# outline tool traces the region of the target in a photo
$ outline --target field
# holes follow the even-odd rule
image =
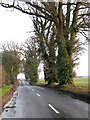
[[[86,88],[89,87],[90,89],[90,82],[88,85],[88,80],[89,82],[88,77],[83,78],[85,77],[81,77],[79,78],[74,78],[74,84],[75,86],[86,87]],[[45,84],[48,82],[45,83],[45,80],[44,79],[40,79],[38,82],[38,84]]]
[[[74,84],[75,86],[86,87],[86,88],[89,87],[90,89],[90,85],[88,77],[82,78],[83,77],[79,78],[74,78]]]
[[[6,93],[14,86],[12,85],[7,85],[7,86],[0,88],[0,98]]]

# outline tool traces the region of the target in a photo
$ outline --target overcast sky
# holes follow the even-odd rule
[[[19,43],[23,43],[25,40],[29,38],[29,36],[33,34],[32,32],[30,33],[28,33],[28,31],[32,31],[33,29],[32,21],[30,20],[30,16],[21,12],[17,10],[12,11],[12,12],[8,9],[4,8],[0,6],[0,44],[4,42],[5,41],[15,41]],[[76,66],[76,71],[77,75],[82,76],[87,76],[88,74],[88,50],[81,56],[80,57],[80,64],[77,68]],[[43,75],[43,71],[40,75],[42,77]],[[88,48],[87,45],[86,48]]]

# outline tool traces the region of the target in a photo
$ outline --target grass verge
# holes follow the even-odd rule
[[[75,98],[77,98],[88,103],[90,103],[90,89],[89,89],[85,87],[76,86],[70,85],[65,85],[61,87],[58,87],[58,91],[59,90],[65,93],[66,93]]]
[[[6,94],[13,86],[14,85],[7,85],[5,86],[0,88],[0,98]]]

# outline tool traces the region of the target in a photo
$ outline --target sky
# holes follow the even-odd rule
[[[32,30],[33,32],[33,26],[30,16],[21,12],[17,10],[14,10],[11,12],[12,9],[8,9],[4,8],[1,6],[0,7],[0,44],[1,44],[6,41],[14,41],[18,43],[22,43],[32,35],[33,34]],[[80,57],[79,63],[80,63],[76,68],[75,66],[75,70],[78,76],[87,76],[88,74],[88,46],[85,46],[86,50],[87,49],[85,53],[82,55]],[[44,76],[43,69],[42,70],[40,74],[39,73],[39,78],[42,78]],[[42,65],[41,63],[39,67],[41,66],[42,69]],[[85,38],[81,37],[81,40]],[[28,32],[31,31],[30,33]]]

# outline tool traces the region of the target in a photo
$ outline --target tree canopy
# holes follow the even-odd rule
[[[33,84],[37,82],[38,80],[38,72],[39,60],[40,62],[39,57],[37,53],[37,47],[35,41],[36,40],[31,40],[34,38],[30,38],[29,40],[28,38],[22,46],[22,50],[24,54],[24,61],[23,59],[24,68],[25,76],[27,80],[30,80],[30,83]]]
[[[17,76],[19,72],[20,57],[19,54],[18,48],[19,48],[17,44],[13,42],[9,43],[8,42],[2,45],[2,65],[4,66],[6,73],[6,78],[7,84],[14,84],[16,82],[15,79]]]
[[[59,82],[60,84],[73,83],[73,67],[75,63],[76,62],[74,62],[76,58],[74,60],[73,57],[74,53],[79,51],[81,48],[78,43],[79,43],[79,39],[76,39],[78,34],[82,34],[87,40],[89,40],[88,36],[86,33],[89,29],[89,16],[90,14],[88,9],[90,4],[89,2],[70,2],[66,1],[54,2],[56,1],[51,2],[37,1],[37,2],[26,0],[28,1],[23,0],[19,1],[13,0],[12,2],[8,2],[8,3],[5,1],[0,3],[3,7],[10,8],[14,8],[19,10],[23,12],[24,13],[38,17],[40,19],[49,20],[47,21],[52,22],[55,27],[56,33],[56,37],[58,52],[57,52],[58,54],[56,62],[57,64],[57,69]],[[42,21],[41,22],[42,24]]]

